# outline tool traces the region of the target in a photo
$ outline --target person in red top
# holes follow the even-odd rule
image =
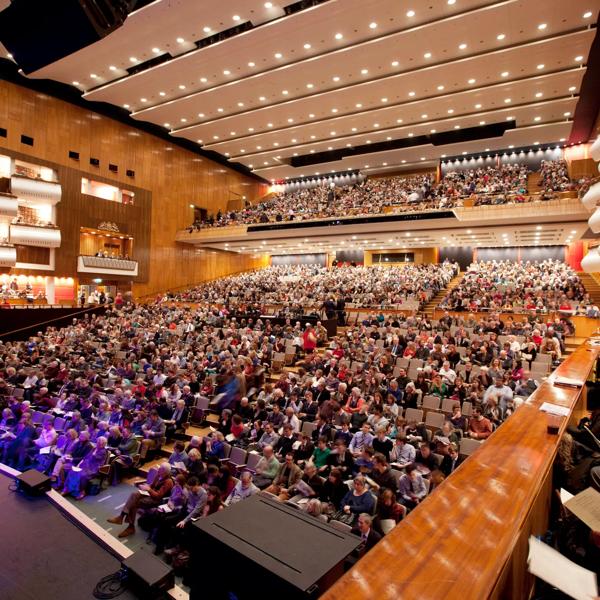
[[[469,421],[468,434],[473,439],[483,440],[488,438],[492,434],[493,430],[491,422],[481,414],[481,408],[475,407],[473,409],[473,415]]]
[[[306,354],[312,354],[316,348],[317,342],[317,338],[313,328],[312,324],[308,323],[303,334],[303,349]]]

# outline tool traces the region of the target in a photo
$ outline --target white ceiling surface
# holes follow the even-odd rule
[[[244,253],[266,252],[270,254],[327,252],[348,249],[382,250],[403,249],[416,249],[421,247],[460,246],[515,246],[538,245],[557,245],[569,243],[580,238],[588,228],[586,222],[531,224],[516,224],[510,227],[474,227],[462,226],[454,229],[442,228],[435,228],[422,231],[413,229],[411,221],[404,224],[411,227],[411,232],[401,231],[332,235],[312,235],[304,238],[302,232],[291,233],[288,238],[262,240],[259,238],[217,243],[209,242],[198,247],[210,248],[228,251]]]
[[[252,168],[265,178],[280,179],[336,169],[359,168],[377,163],[381,166],[439,159],[440,155],[454,153],[445,147],[422,146],[300,168],[286,164],[293,156],[406,137],[494,123],[515,117],[518,129],[498,139],[467,144],[467,151],[551,142],[568,137],[585,67],[594,35],[600,0],[547,0],[543,3],[521,0],[486,1],[478,0],[332,0],[287,17],[281,8],[292,1],[273,1],[268,9],[263,0],[232,0],[225,2],[186,0],[159,0],[129,16],[124,26],[106,38],[33,74],[70,83],[77,80],[87,99],[129,106],[134,118],[164,126],[176,136],[198,142]],[[191,42],[248,20],[262,26],[198,50]],[[125,68],[168,51],[180,56],[135,75],[126,76]],[[549,137],[560,129],[560,138]]]
[[[516,148],[525,147],[535,148],[534,142],[538,142],[541,147],[569,137],[572,124],[569,120],[564,122],[546,125],[542,124],[507,131],[502,137],[437,146],[431,144],[348,157],[341,160],[295,169],[293,177],[320,175],[348,170],[360,170],[366,173],[384,172],[388,170],[396,170],[398,166],[407,168],[414,167],[433,167],[440,158],[483,153],[506,149],[512,146]],[[264,167],[259,170],[260,174],[267,179],[277,181],[285,179],[288,175],[290,167],[286,165],[280,165],[273,167]]]

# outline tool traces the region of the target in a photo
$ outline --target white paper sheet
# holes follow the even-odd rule
[[[546,412],[553,415],[562,416],[568,417],[570,413],[570,408],[562,406],[553,404],[548,402],[544,402],[540,407],[540,411]]]
[[[596,575],[592,572],[577,565],[546,544],[531,536],[529,540],[529,554],[528,559],[529,571],[533,574],[576,600],[593,600],[598,594]]]

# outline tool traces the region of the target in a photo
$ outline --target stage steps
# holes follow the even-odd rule
[[[600,305],[600,284],[591,274],[584,272],[577,272],[578,276],[580,277],[583,284],[593,300],[594,304]]]

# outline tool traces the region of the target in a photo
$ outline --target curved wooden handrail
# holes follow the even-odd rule
[[[324,600],[398,600],[438,600],[442,599],[483,600],[490,598],[509,598],[516,600],[529,598],[534,579],[527,571],[527,541],[530,535],[538,535],[546,532],[552,487],[552,466],[560,440],[569,420],[563,419],[558,436],[547,433],[547,415],[538,409],[544,401],[566,406],[574,419],[579,417],[586,390],[554,386],[553,381],[557,375],[586,380],[600,352],[586,343],[573,353],[508,420],[417,508],[320,598]]]

